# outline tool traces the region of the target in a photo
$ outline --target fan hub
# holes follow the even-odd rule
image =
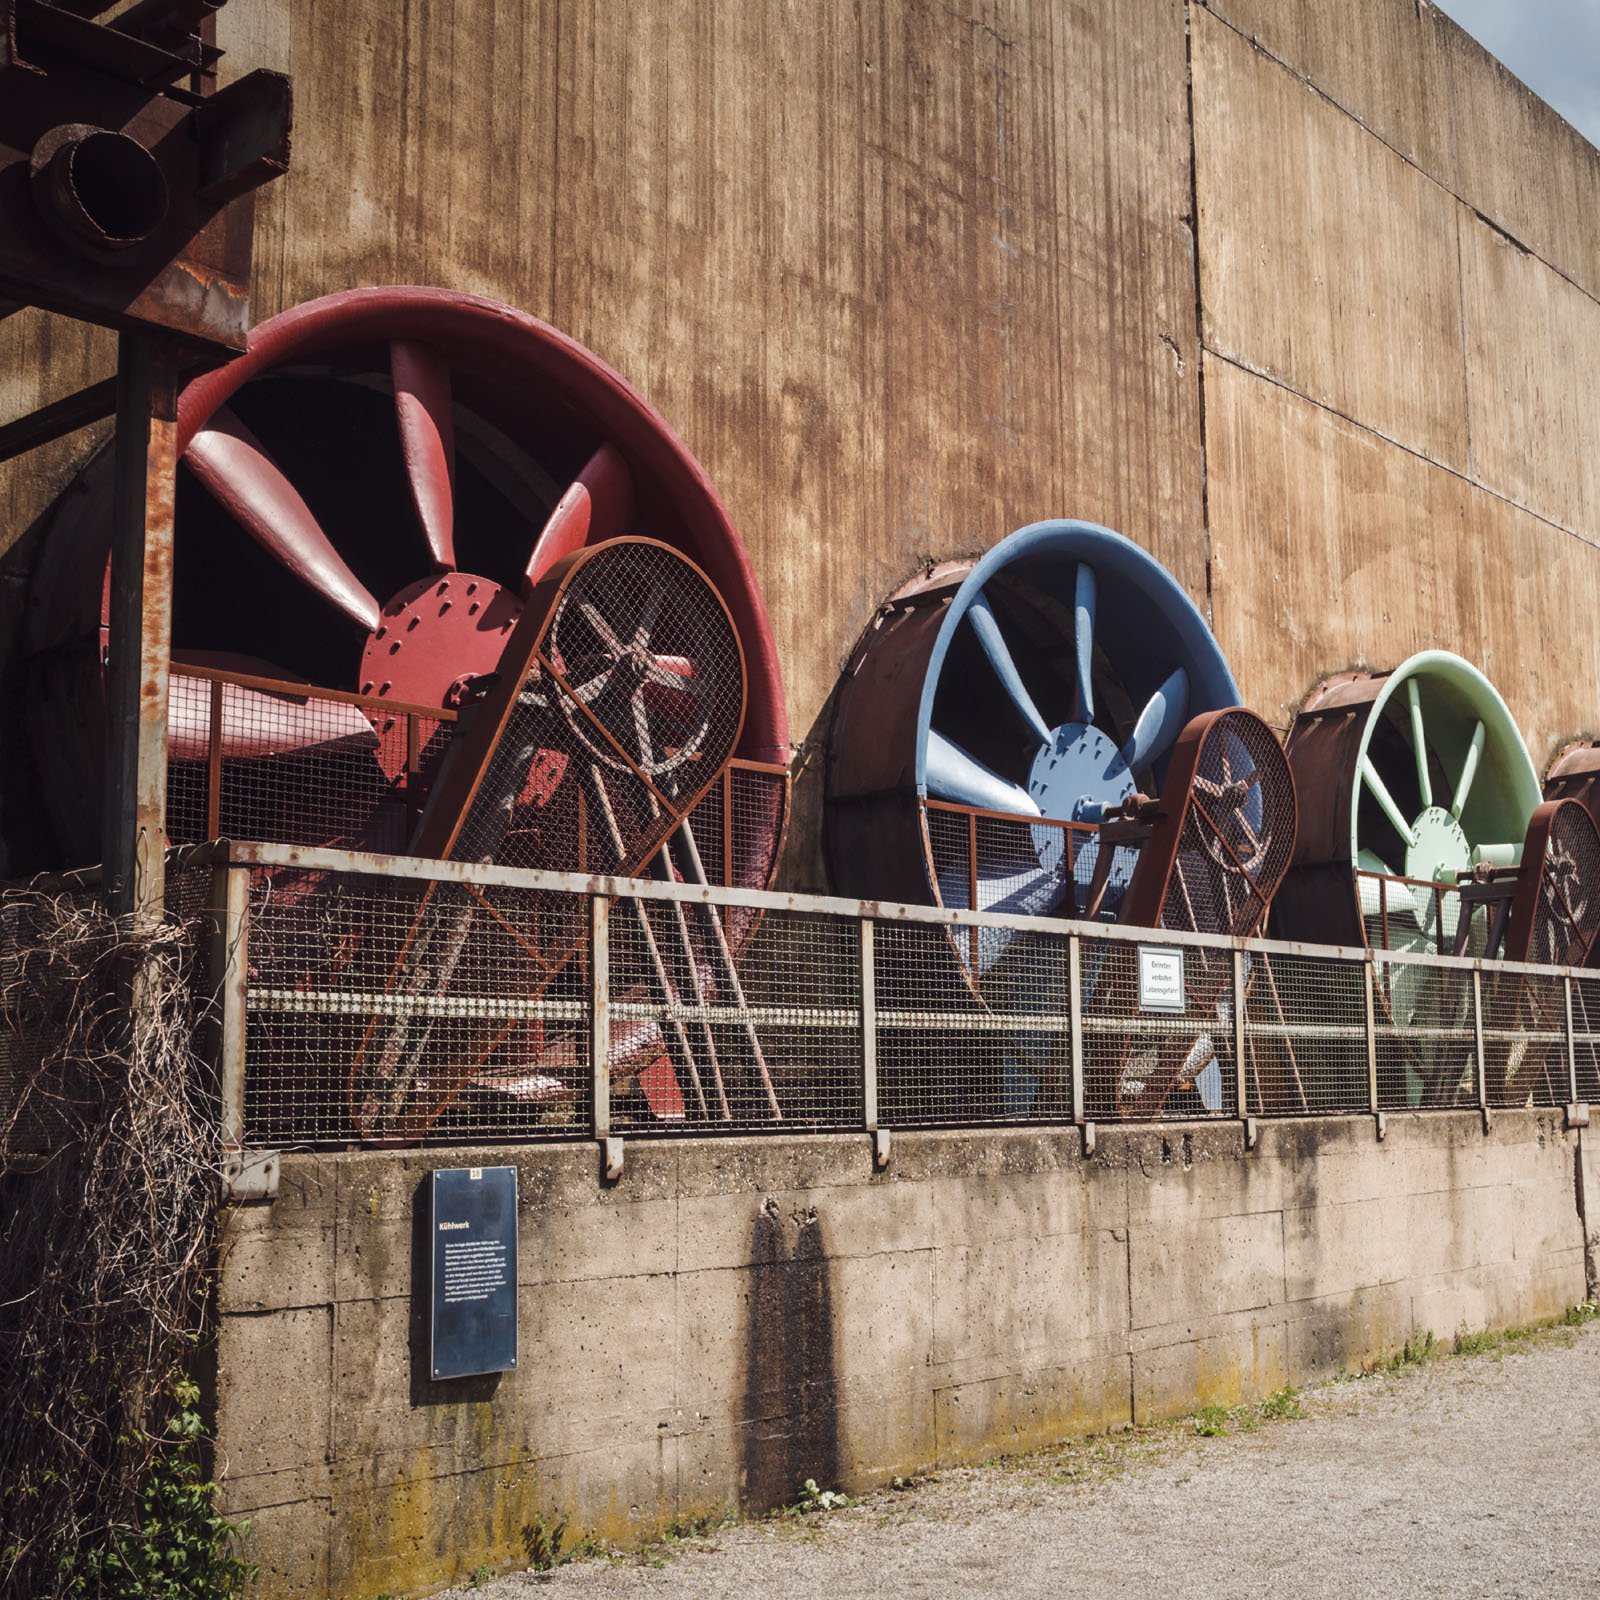
[[[1408,848],[1405,856],[1404,875],[1409,878],[1454,885],[1458,873],[1470,870],[1473,864],[1473,851],[1460,824],[1448,810],[1437,806],[1429,806],[1413,820],[1412,827],[1415,843]]]
[[[361,656],[361,692],[416,705],[444,707],[450,702],[452,689],[462,681],[495,672],[508,636],[522,610],[517,596],[489,580],[463,571],[429,576],[403,588],[383,606],[379,624],[369,635]]]
[[[1094,725],[1071,721],[1056,728],[1049,743],[1041,746],[1031,765],[1026,788],[1045,816],[1064,821],[1098,821],[1105,807],[1114,806],[1135,792],[1134,780],[1112,740]]]

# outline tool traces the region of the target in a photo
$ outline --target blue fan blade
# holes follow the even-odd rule
[[[1042,746],[1050,743],[1053,736],[1023,682],[985,594],[981,591],[970,601],[966,614],[983,649],[1007,694]]]
[[[935,731],[929,730],[925,778],[929,793],[941,799],[973,807],[1036,817],[1041,815],[1039,807],[1026,790],[995,772]]]
[[[1085,563],[1079,562],[1076,573],[1074,631],[1078,720],[1085,723],[1092,722],[1094,715],[1092,683],[1092,654],[1095,630],[1097,598],[1097,583],[1094,570]]]
[[[1181,667],[1173,672],[1155,692],[1140,713],[1131,736],[1119,754],[1120,762],[1131,771],[1139,771],[1159,761],[1171,747],[1187,720],[1189,683],[1186,671]]]

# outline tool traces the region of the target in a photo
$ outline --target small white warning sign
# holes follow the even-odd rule
[[[1181,949],[1140,946],[1138,951],[1139,961],[1139,1003],[1142,1010],[1182,1013],[1186,1008],[1183,978],[1183,953]]]

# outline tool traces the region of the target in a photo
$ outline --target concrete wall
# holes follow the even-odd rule
[[[351,1597],[426,1592],[487,1563],[522,1564],[525,1526],[567,1515],[573,1530],[626,1539],[690,1513],[792,1501],[803,1478],[856,1488],[924,1468],[1268,1393],[1392,1353],[1413,1330],[1500,1327],[1556,1315],[1586,1294],[1586,1237],[1578,1199],[1600,1193],[1595,1146],[1548,1113],[1506,1113],[1484,1134],[1476,1115],[1391,1116],[1382,1143],[1367,1118],[1264,1124],[1253,1152],[1236,1125],[1103,1130],[1089,1160],[1076,1129],[898,1134],[889,1171],[873,1173],[865,1138],[791,1138],[630,1143],[622,1181],[603,1186],[589,1145],[495,1151],[519,1169],[521,1355],[515,1374],[430,1383],[416,1213],[428,1170],[488,1159],[465,1150],[288,1157],[277,1201],[232,1212],[218,1300],[217,1418],[227,1506],[252,1518],[261,1594]]]
[[[774,618],[799,750],[791,881],[819,888],[815,775],[837,672],[876,603],[927,558],[983,549],[1023,522],[1058,513],[1108,522],[1156,553],[1210,612],[1248,700],[1282,725],[1319,673],[1435,646],[1459,650],[1490,672],[1542,758],[1558,735],[1600,725],[1600,193],[1600,155],[1425,0],[1140,0],[806,1],[568,0],[398,7],[386,0],[232,0],[220,17],[229,73],[267,64],[295,75],[295,167],[263,200],[257,238],[256,314],[356,284],[430,281],[500,297],[555,322],[613,363],[662,409],[707,467],[741,526]],[[108,338],[27,314],[0,321],[0,415],[60,394],[109,370]],[[77,438],[0,475],[0,651],[32,558],[21,536],[92,442]]]

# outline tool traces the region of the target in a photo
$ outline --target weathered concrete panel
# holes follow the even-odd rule
[[[1425,12],[1435,51],[1446,61],[1449,71],[1458,192],[1465,201],[1593,295],[1600,296],[1600,152],[1446,14],[1429,5]]]
[[[221,1318],[216,1347],[217,1371],[225,1376],[218,1382],[215,1423],[220,1459],[226,1461],[229,1479],[318,1466],[330,1460],[333,1447],[333,1306],[321,1305],[262,1314],[231,1315]]]
[[[1285,1281],[1284,1224],[1281,1212],[1265,1212],[1241,1216],[1208,1218],[1198,1225],[1162,1230],[1135,1226],[1131,1236],[1131,1326],[1136,1329],[1164,1326],[1227,1312],[1255,1310],[1283,1302]]]
[[[1470,488],[1458,478],[1233,365],[1207,358],[1207,420],[1215,627],[1249,704],[1285,730],[1306,693],[1322,674],[1360,663],[1385,668],[1426,647],[1446,648],[1482,662],[1486,551],[1454,531],[1466,527]],[[1524,709],[1515,683],[1502,681],[1516,712]]]
[[[1600,542],[1600,355],[1600,302],[1476,217],[1462,226],[1462,269],[1467,341],[1467,402],[1471,440],[1472,475],[1483,484],[1550,521]]]
[[[1453,197],[1209,13],[1194,13],[1195,135],[1204,339],[1208,347],[1434,460],[1460,470],[1467,459],[1457,226],[1460,207]]]
[[[1333,8],[1318,0],[1202,0],[1209,11],[1255,42],[1384,141],[1447,187],[1454,188],[1454,134],[1448,62],[1433,44],[1433,32],[1414,0],[1352,0]]]
[[[1352,0],[1334,9],[1318,0],[1202,0],[1213,14],[1229,22],[1463,201],[1591,293],[1600,294],[1600,152],[1439,8],[1409,0]]]
[[[1563,737],[1596,724],[1595,684],[1600,682],[1600,633],[1588,621],[1600,607],[1600,560],[1593,546],[1230,363],[1207,358],[1207,414],[1215,628],[1250,704],[1285,730],[1304,695],[1320,676],[1356,664],[1385,668],[1426,647],[1451,649],[1480,665],[1505,696],[1538,761]]]

